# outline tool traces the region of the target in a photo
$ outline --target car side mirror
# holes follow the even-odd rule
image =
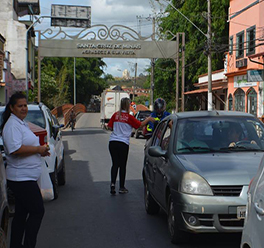
[[[54,138],[55,139],[56,139],[60,128],[61,127],[57,125],[53,125],[55,126],[52,126],[52,134]]]
[[[166,157],[167,151],[162,150],[160,146],[151,146],[148,151],[149,155],[155,157]]]

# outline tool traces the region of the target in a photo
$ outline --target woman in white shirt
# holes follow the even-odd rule
[[[38,137],[29,129],[28,124],[23,120],[27,116],[28,110],[26,96],[21,93],[14,93],[11,97],[2,115],[3,122],[1,126],[2,135],[4,143],[4,148],[6,155],[6,165],[7,186],[13,191],[15,198],[15,214],[12,222],[10,248],[18,248],[22,247],[27,248],[33,248],[36,246],[37,236],[44,213],[44,207],[42,197],[38,186],[37,181],[41,173],[41,156],[46,156],[50,155],[48,146],[40,146]]]

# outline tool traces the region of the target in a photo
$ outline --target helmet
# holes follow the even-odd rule
[[[166,108],[166,104],[165,100],[161,98],[157,98],[154,103],[154,110],[157,114],[158,116],[161,115],[162,115]]]

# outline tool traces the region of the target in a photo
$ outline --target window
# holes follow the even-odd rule
[[[236,58],[243,58],[244,56],[244,31],[243,31],[239,33],[238,33],[236,37]]]
[[[233,44],[234,46],[233,41],[233,37],[232,35],[229,39],[229,54],[232,54],[233,52]]]
[[[233,110],[233,98],[231,94],[230,93],[228,100],[228,104],[229,102],[228,106],[228,110],[231,111]]]
[[[238,111],[245,112],[245,92],[241,89],[239,88],[235,93],[235,110]]]
[[[248,28],[247,31],[247,55],[254,54],[255,52],[255,26]]]
[[[252,114],[256,116],[257,114],[257,95],[256,91],[252,88],[251,87],[250,91],[247,96],[247,102],[248,106],[247,104],[248,113]]]
[[[162,139],[161,146],[162,150],[167,150],[169,145],[170,138],[171,132],[171,127],[170,129],[169,125],[167,125],[166,130]]]

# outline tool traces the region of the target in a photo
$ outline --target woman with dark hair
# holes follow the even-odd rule
[[[121,98],[120,111],[114,113],[110,120],[108,124],[108,128],[113,131],[110,136],[109,147],[110,154],[112,159],[111,178],[110,192],[113,196],[116,192],[115,190],[115,186],[117,175],[119,169],[119,185],[120,183],[119,193],[122,194],[129,193],[125,186],[126,167],[129,149],[129,141],[131,136],[132,128],[137,129],[144,126],[149,122],[153,122],[154,118],[150,117],[146,118],[142,123],[133,116],[129,114],[130,106],[130,98]]]
[[[23,120],[27,116],[28,110],[26,96],[22,93],[14,93],[11,97],[2,115],[3,122],[1,126],[1,129],[6,157],[6,168],[7,184],[14,194],[15,200],[15,214],[12,222],[10,248],[18,248],[22,247],[27,248],[33,248],[36,246],[37,236],[42,220],[44,213],[44,208],[42,196],[38,186],[37,181],[41,173],[41,156],[49,156],[49,148],[46,146],[40,146],[38,137],[29,129],[28,124]]]

